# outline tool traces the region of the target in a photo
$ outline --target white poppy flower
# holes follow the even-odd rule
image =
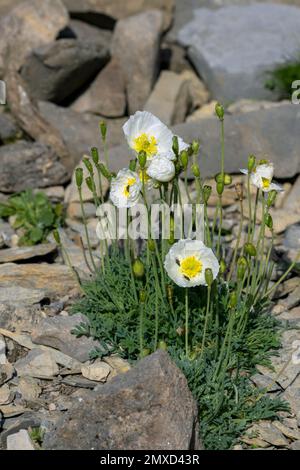
[[[139,198],[142,185],[137,173],[125,168],[119,171],[116,177],[113,179],[111,183],[110,198],[114,205],[120,208],[128,208],[134,206],[137,202]]]
[[[283,191],[282,187],[272,182],[274,171],[274,167],[272,163],[261,163],[256,166],[251,172],[250,177],[251,183],[264,192],[268,192],[272,190],[279,191]],[[240,171],[244,174],[248,174],[248,169],[241,169]]]
[[[150,160],[157,155],[163,155],[172,160],[176,159],[172,151],[172,144],[173,134],[168,127],[164,124],[155,116],[149,112],[145,111],[138,111],[123,125],[123,130],[128,143],[129,147],[134,150],[137,154],[141,151],[145,151],[148,160]],[[184,143],[182,139],[178,137],[179,151],[185,150],[189,146]]]
[[[169,182],[174,178],[175,174],[175,166],[173,162],[164,156],[157,156],[151,161],[149,166],[147,169],[147,174],[152,178],[160,182]]]
[[[185,240],[180,240],[172,246],[166,256],[164,266],[170,278],[178,285],[182,287],[192,287],[202,285],[207,285],[205,278],[205,270],[209,267],[212,271],[214,280],[217,276],[219,271],[219,262],[211,249],[205,246],[203,242],[199,240],[193,240],[187,239]]]

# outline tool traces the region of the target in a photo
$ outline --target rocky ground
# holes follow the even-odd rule
[[[141,108],[153,112],[187,141],[201,138],[201,168],[203,177],[209,178],[219,170],[219,131],[217,119],[213,119],[215,100],[221,99],[226,106],[226,170],[234,174],[244,166],[248,153],[274,161],[276,177],[286,190],[278,199],[272,213],[277,238],[274,256],[278,265],[273,281],[281,275],[283,263],[292,260],[300,247],[300,176],[299,106],[281,100],[263,86],[263,77],[275,64],[284,62],[300,26],[300,0],[276,1],[255,5],[251,1],[159,0],[127,1],[51,0],[37,1],[3,0],[0,6],[0,77],[7,85],[7,105],[0,108],[0,201],[6,201],[10,194],[29,188],[43,190],[52,201],[65,204],[67,218],[60,235],[74,265],[81,276],[88,276],[80,244],[87,246],[73,171],[92,146],[100,146],[99,120],[105,119],[108,125],[108,142],[112,169],[117,170],[128,164],[128,148],[123,142],[122,127],[129,114]],[[70,316],[70,306],[80,294],[76,282],[50,236],[47,243],[31,247],[18,247],[21,232],[12,228],[14,219],[0,221],[0,448],[38,448],[41,438],[33,429],[47,429],[45,448],[92,445],[95,429],[91,430],[89,445],[85,441],[90,412],[98,413],[97,402],[105,400],[107,413],[97,417],[119,440],[124,433],[118,433],[110,419],[113,403],[120,402],[119,416],[137,416],[125,442],[118,441],[119,448],[145,448],[145,441],[151,448],[200,448],[201,444],[195,440],[196,410],[183,376],[161,351],[127,374],[130,365],[118,357],[89,361],[89,353],[95,346],[92,340],[70,334],[75,325],[86,320],[80,315]],[[274,296],[273,314],[286,323],[280,355],[274,357],[275,372],[261,367],[253,380],[253,386],[270,386],[269,393],[288,399],[292,413],[283,413],[281,423],[258,423],[243,436],[237,448],[300,449],[300,368],[289,361],[295,341],[300,341],[300,277],[293,271]],[[237,228],[238,204],[232,186],[224,194],[226,242],[231,245]],[[83,193],[91,242],[96,254],[100,250],[96,234],[95,208],[88,190]],[[146,420],[161,428],[158,434],[145,436],[140,432]],[[61,423],[66,419],[73,421],[73,434],[65,435]],[[159,400],[162,411],[158,415],[153,409],[150,394]],[[216,200],[210,198],[211,217]],[[168,410],[164,403],[174,403],[174,410]],[[171,420],[171,413],[179,415],[177,423]],[[243,11],[235,8],[237,3],[245,5]],[[137,383],[143,393],[135,396]],[[262,18],[260,27],[255,23],[258,17]],[[157,398],[162,387],[166,394]],[[157,376],[161,377],[161,383],[154,383]],[[124,398],[132,398],[126,407]]]

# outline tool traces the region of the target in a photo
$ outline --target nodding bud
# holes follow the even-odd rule
[[[224,120],[224,107],[219,103],[217,103],[215,107],[215,111],[218,118],[222,121]]]
[[[243,200],[243,187],[242,183],[236,183],[235,185],[235,189],[237,196],[240,202],[241,201]]]
[[[140,289],[139,295],[139,299],[141,303],[145,303],[146,299],[146,292],[143,288],[141,291]]]
[[[93,192],[94,188],[93,181],[91,177],[92,176],[88,176],[85,180],[87,186],[90,191]]]
[[[224,188],[224,181],[219,181],[218,183],[217,181],[216,187],[218,195],[221,196],[223,194]]]
[[[243,256],[239,258],[237,262],[237,276],[238,280],[243,280],[247,269],[248,265],[247,259]]]
[[[151,252],[155,252],[156,244],[154,240],[153,239],[149,239],[147,243],[148,243],[148,247]]]
[[[199,153],[200,143],[198,141],[194,140],[193,141],[191,146],[192,148],[193,154],[196,155]]]
[[[56,243],[60,245],[61,243],[60,235],[58,231],[59,230],[54,230],[53,232],[53,236]]]
[[[158,349],[165,350],[166,352],[167,348],[167,344],[166,342],[161,340],[162,341],[159,341],[158,345]]]
[[[238,300],[237,295],[238,294],[234,291],[230,294],[229,303],[229,307],[230,309],[234,309],[237,305]]]
[[[208,185],[204,185],[203,190],[203,192],[204,202],[207,203],[211,195],[212,191],[212,187]]]
[[[215,176],[215,180],[218,184],[218,182],[224,182],[224,185],[230,185],[232,182],[232,176],[227,173],[221,174],[223,173],[219,173]]]
[[[206,268],[205,271],[205,280],[209,288],[212,285],[213,281],[213,273],[211,269],[210,268]]]
[[[264,221],[266,226],[270,229],[272,230],[273,228],[273,220],[272,216],[268,213],[266,213],[264,217]]]
[[[146,165],[147,160],[147,156],[146,152],[142,150],[143,151],[140,151],[138,155],[138,159],[141,169],[144,169]]]
[[[90,174],[91,175],[95,174],[94,173],[93,166],[89,159],[87,158],[83,158],[83,162],[85,166]]]
[[[179,147],[178,138],[177,136],[173,136],[172,147],[172,149],[175,155],[178,156],[179,151]]]
[[[274,204],[275,200],[276,200],[277,194],[276,190],[271,190],[268,194],[267,202],[267,206],[270,207]]]
[[[173,296],[174,290],[172,286],[171,285],[167,285],[167,295],[169,303],[172,304],[173,302]]]
[[[143,263],[140,259],[136,259],[134,262],[132,267],[133,269],[134,276],[138,279],[140,279],[144,277],[145,273],[145,268]]]
[[[259,165],[268,164],[269,164],[269,160],[267,159],[260,159],[258,162]]]
[[[219,270],[221,274],[224,274],[226,272],[227,266],[225,260],[222,258],[220,261],[220,266]]]
[[[83,169],[81,168],[76,168],[75,172],[75,176],[76,182],[78,188],[81,188],[83,180]]]
[[[142,358],[147,356],[150,355],[151,351],[149,348],[144,348],[141,352],[140,357]]]
[[[106,121],[100,121],[99,126],[100,128],[101,136],[104,143],[106,139],[107,130],[107,126],[105,122]]]
[[[249,155],[248,160],[248,171],[251,172],[252,172],[255,167],[256,163],[256,157],[253,155]]]
[[[129,169],[134,172],[136,169],[137,164],[137,160],[135,159],[131,159],[129,165]]]
[[[200,169],[198,164],[193,164],[191,168],[192,170],[193,175],[197,178],[199,178],[201,173],[200,174]]]
[[[255,257],[257,255],[257,251],[255,246],[251,243],[250,244],[249,242],[244,245],[244,252],[248,255],[252,257]]]
[[[99,166],[100,172],[101,172],[103,176],[109,180],[111,179],[112,175],[107,168],[103,163],[100,163]]]
[[[92,147],[91,149],[91,153],[92,159],[95,165],[97,165],[99,162],[99,156],[98,149],[96,147]]]
[[[187,152],[188,151],[184,150],[180,153],[180,161],[182,166],[184,170],[187,168],[188,164],[189,157]]]

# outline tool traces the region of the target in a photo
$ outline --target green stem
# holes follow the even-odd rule
[[[81,208],[82,216],[84,227],[87,243],[88,249],[92,264],[94,270],[96,271],[96,265],[93,256],[88,231],[86,217],[82,196],[82,192],[81,188],[78,188],[79,194],[80,204]]]
[[[189,297],[188,288],[185,288],[185,346],[186,356],[188,359],[189,353]]]
[[[208,323],[210,312],[210,306],[211,290],[211,286],[208,286],[207,289],[207,301],[206,308],[205,321],[201,347],[200,360],[202,359],[204,353],[205,347],[205,343],[207,331]]]

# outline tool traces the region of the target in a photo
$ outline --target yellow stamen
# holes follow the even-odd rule
[[[123,193],[127,198],[130,194],[130,187],[134,184],[136,183],[136,178],[129,178],[127,181],[125,186],[124,187]]]
[[[144,183],[146,183],[151,179],[146,172],[147,171],[140,170],[139,173],[139,177],[142,182],[144,181]]]
[[[267,178],[262,177],[263,190],[264,189],[269,189],[271,182],[272,181]]]
[[[145,133],[142,133],[140,136],[134,139],[134,147],[133,145],[134,150],[138,153],[141,151],[143,151],[146,153],[147,157],[151,157],[155,155],[157,152],[157,142],[154,136],[149,136]]]
[[[191,256],[184,258],[180,263],[180,270],[183,275],[188,278],[193,278],[199,274],[201,273],[203,265],[202,264],[195,256]]]

